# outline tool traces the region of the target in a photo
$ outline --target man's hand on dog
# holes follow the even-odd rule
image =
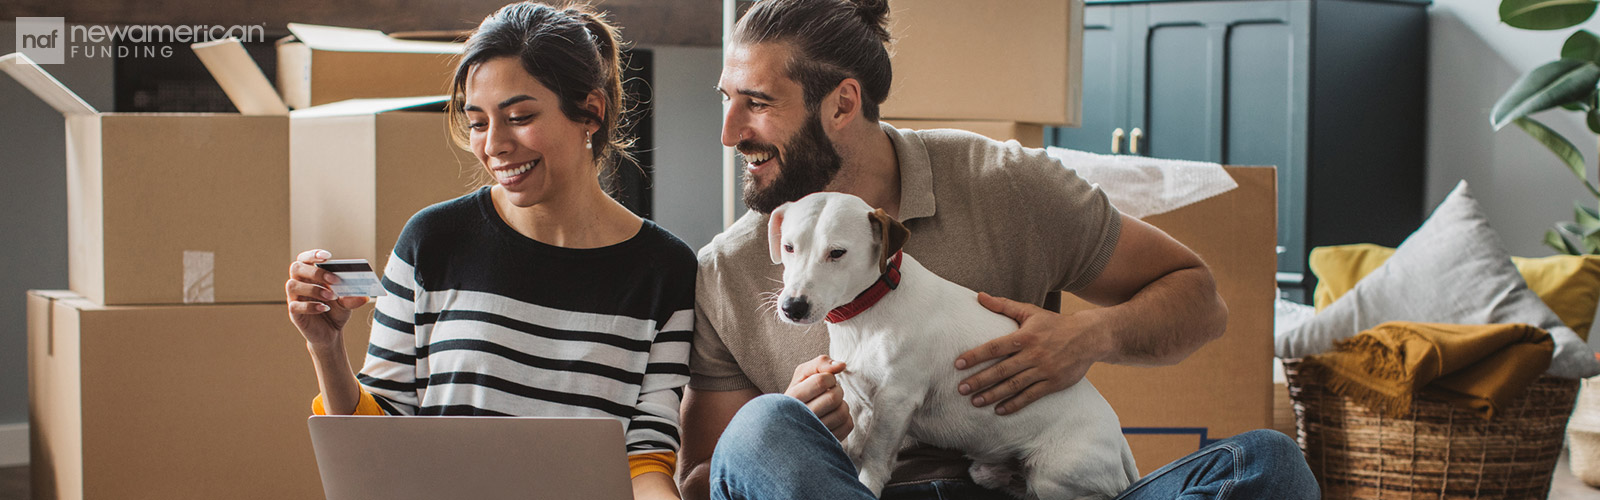
[[[827,355],[822,355],[814,359],[801,364],[796,368],[793,377],[785,394],[804,403],[813,411],[836,438],[842,441],[855,427],[840,386],[835,375],[845,370],[845,363],[830,359]]]
[[[1100,331],[1086,327],[1081,322],[1033,305],[980,293],[978,302],[991,311],[1008,316],[1020,325],[1017,331],[992,340],[962,354],[955,362],[956,369],[966,369],[997,358],[1002,360],[963,380],[957,390],[964,395],[975,395],[972,400],[974,407],[1003,402],[994,408],[997,414],[1004,415],[1014,413],[1045,396],[1072,386],[1082,379],[1092,365],[1112,351],[1114,343]]]

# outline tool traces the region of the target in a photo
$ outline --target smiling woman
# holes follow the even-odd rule
[[[286,288],[290,317],[307,341],[322,393],[312,405],[317,414],[581,416],[614,418],[624,424],[635,498],[678,498],[671,476],[677,458],[679,393],[687,380],[697,259],[690,248],[663,228],[639,218],[605,193],[599,174],[624,156],[631,140],[618,133],[622,96],[617,33],[602,15],[581,4],[559,8],[526,2],[509,5],[485,19],[469,41],[452,83],[449,119],[458,144],[476,156],[493,182],[471,194],[423,209],[409,220],[384,271],[383,284],[388,294],[378,299],[367,358],[358,376],[350,372],[341,329],[365,298],[337,298],[328,287],[337,278],[314,266],[334,256],[323,250],[308,250],[292,263]]]

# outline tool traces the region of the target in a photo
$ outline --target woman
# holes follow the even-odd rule
[[[327,285],[337,278],[313,265],[333,257],[325,250],[306,251],[292,264],[286,289],[290,318],[306,338],[322,391],[312,409],[327,414],[607,416],[624,422],[635,498],[679,498],[671,476],[676,457],[679,392],[687,380],[696,262],[692,250],[664,229],[637,217],[605,193],[598,175],[629,145],[617,132],[622,102],[618,42],[614,28],[586,6],[556,8],[527,2],[508,5],[486,19],[468,41],[451,86],[450,120],[458,143],[476,155],[494,182],[471,194],[426,208],[410,219],[389,259],[383,281],[389,294],[378,299],[366,361],[358,377],[350,372],[341,330],[364,297],[336,298]]]

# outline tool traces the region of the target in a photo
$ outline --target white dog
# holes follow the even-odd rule
[[[903,439],[908,436],[931,445],[963,451],[975,462],[970,470],[976,483],[988,488],[1007,489],[1013,464],[1021,461],[1027,496],[1042,499],[1113,498],[1139,477],[1134,461],[1113,409],[1086,379],[1037,401],[1024,410],[1004,417],[973,405],[956,390],[962,375],[952,367],[958,354],[1017,329],[1015,321],[981,307],[975,292],[940,277],[899,251],[910,233],[897,221],[852,195],[819,192],[775,209],[768,224],[771,260],[784,264],[783,289],[776,299],[781,320],[806,325],[827,318],[831,357],[847,364],[839,380],[856,427],[842,444],[859,471],[859,479],[877,496],[885,485]]]

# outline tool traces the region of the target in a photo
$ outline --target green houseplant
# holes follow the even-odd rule
[[[1528,115],[1557,107],[1585,114],[1588,129],[1600,135],[1600,101],[1597,97],[1597,87],[1600,83],[1600,37],[1580,28],[1564,42],[1559,59],[1539,66],[1517,80],[1491,110],[1491,123],[1497,131],[1509,124],[1515,124],[1558,156],[1595,199],[1600,199],[1600,188],[1586,177],[1586,162],[1574,145],[1554,130]],[[1533,30],[1561,30],[1579,25],[1595,15],[1600,0],[1502,0],[1498,9],[1502,22],[1517,28]],[[1580,201],[1575,203],[1575,220],[1559,222],[1545,233],[1544,242],[1559,252],[1569,254],[1600,254],[1600,212]]]

